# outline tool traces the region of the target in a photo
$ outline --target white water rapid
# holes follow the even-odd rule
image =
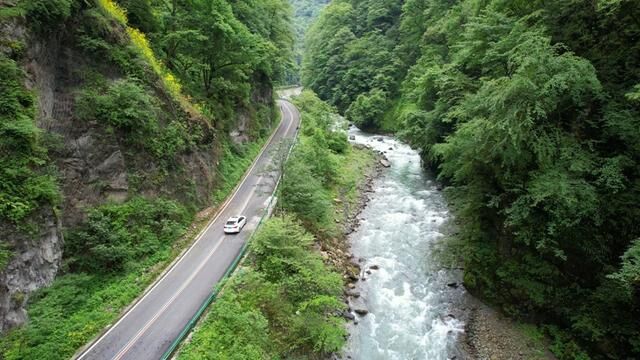
[[[392,137],[366,134],[352,126],[349,135],[355,135],[354,143],[364,144],[385,153],[391,165],[374,184],[374,192],[368,205],[360,216],[362,225],[350,237],[354,257],[361,259],[362,275],[366,280],[358,282],[356,290],[362,295],[357,300],[365,305],[369,313],[364,316],[356,316],[356,323],[349,326],[350,337],[345,353],[345,358],[361,360],[404,360],[421,359],[436,360],[452,358],[455,354],[456,340],[460,333],[464,331],[464,323],[455,315],[454,300],[462,296],[463,289],[452,283],[461,281],[455,271],[440,268],[435,260],[435,250],[446,240],[444,226],[450,215],[445,201],[435,182],[422,169],[419,153]],[[369,268],[376,265],[380,268],[376,270]]]

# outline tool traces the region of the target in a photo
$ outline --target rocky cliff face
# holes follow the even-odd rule
[[[26,321],[27,315],[24,307],[31,293],[36,290],[51,283],[55,277],[61,263],[63,246],[63,241],[61,221],[55,210],[50,206],[43,205],[40,209],[17,225],[9,222],[0,220],[0,241],[4,248],[8,249],[13,255],[4,268],[0,269],[0,333]],[[10,44],[25,44],[28,34],[25,25],[15,21],[5,21],[0,24],[0,53],[9,55],[15,50]],[[39,103],[41,112],[45,112],[50,108],[49,103],[52,98],[51,94],[47,92],[48,87],[43,86]],[[47,77],[42,77],[43,82],[47,81]],[[28,84],[24,86],[38,88]]]
[[[61,230],[61,223],[52,208],[44,208],[29,219],[35,224],[40,224],[37,228],[27,232],[18,230],[8,224],[0,224],[0,227],[3,231],[1,240],[11,248],[15,255],[0,274],[0,333],[14,326],[19,325],[26,321],[26,312],[24,308],[30,293],[52,282],[59,268],[62,256],[63,240]]]

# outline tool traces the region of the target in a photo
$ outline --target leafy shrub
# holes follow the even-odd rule
[[[155,100],[138,81],[126,79],[116,80],[116,81],[109,85],[104,94],[99,94],[99,89],[89,89],[81,93],[78,102],[78,112],[81,117],[88,120],[96,120],[121,131],[128,137],[135,142],[144,140],[150,134],[158,130],[158,122],[159,108]]]
[[[161,111],[156,99],[150,94],[148,90],[135,79],[120,79],[107,86],[102,95],[99,88],[90,88],[83,91],[78,98],[78,115],[85,120],[95,120],[106,125],[115,130],[125,139],[126,144],[147,150],[158,159],[173,161],[172,156],[189,148],[201,133],[193,129],[188,129],[186,124],[177,119],[164,126],[160,126]]]
[[[37,30],[42,32],[53,29],[58,26],[68,18],[71,14],[74,0],[24,0],[22,4],[26,11],[26,14],[29,24]]]
[[[386,93],[378,88],[368,93],[358,95],[356,99],[349,107],[345,113],[345,117],[359,127],[364,129],[373,128],[377,128],[382,120],[385,112],[389,105],[388,102]]]
[[[86,222],[80,227],[68,233],[65,239],[65,252],[70,269],[76,272],[86,271],[94,273],[117,272],[122,271],[129,261],[137,261],[141,258],[155,253],[166,244],[171,243],[183,233],[190,219],[188,211],[182,206],[173,201],[160,199],[156,200],[149,200],[139,197],[130,200],[123,204],[107,204],[90,211]]]
[[[341,131],[331,131],[327,133],[326,140],[328,148],[335,153],[342,154],[346,152],[349,147],[349,143],[347,139],[347,135]]]
[[[314,175],[312,168],[299,156],[293,156],[288,162],[285,174],[281,182],[279,192],[279,198],[280,206],[285,210],[295,215],[301,220],[312,227],[317,229],[319,225],[325,222],[327,211],[330,205],[329,199],[323,188],[322,183],[318,177]]]
[[[300,145],[294,150],[294,157],[298,157],[310,166],[312,174],[318,178],[325,187],[335,182],[337,175],[337,165],[336,160],[330,150],[326,137],[327,132],[316,128],[312,135],[302,141]]]
[[[307,232],[289,216],[274,218],[266,222],[252,240],[251,249],[256,269],[264,274],[267,280],[272,281],[277,281],[291,276],[297,271],[296,266],[291,261],[304,260],[307,251],[313,242],[313,236]]]
[[[640,290],[640,239],[634,240],[621,258],[622,262],[620,270],[615,273],[608,276],[611,279],[620,281],[625,290],[631,298],[634,294],[634,292]]]
[[[344,343],[344,335],[343,320],[334,316],[345,308],[338,298],[342,291],[342,280],[338,273],[327,270],[320,256],[312,250],[313,237],[289,215],[269,219],[254,237],[251,247],[256,270],[265,275],[265,280],[280,284],[283,294],[298,310],[299,315],[292,318],[292,340],[303,350],[325,353],[339,350]]]
[[[344,320],[334,315],[345,308],[345,304],[336,296],[327,296],[321,295],[304,302],[299,307],[298,313],[301,315],[296,317],[292,323],[293,333],[300,339],[305,339],[308,343],[308,347],[307,351],[311,351],[322,354],[328,354],[341,351],[345,343],[346,330],[344,328]]]
[[[249,291],[257,302],[264,302],[267,294],[272,293],[273,284],[266,282],[253,272],[244,272],[234,277],[223,294],[216,302],[203,325],[195,333],[191,341],[185,346],[186,350],[180,353],[182,359],[240,360],[251,359],[268,359],[274,357],[274,347],[271,343],[269,321],[258,307],[248,300],[245,292]],[[268,296],[271,300],[276,297]]]

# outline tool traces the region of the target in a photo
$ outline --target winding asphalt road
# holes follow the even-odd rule
[[[276,176],[268,170],[273,154],[273,150],[282,139],[295,137],[300,118],[298,111],[293,105],[285,101],[278,101],[282,115],[282,121],[240,185],[207,227],[197,238],[193,244],[182,256],[119,320],[75,358],[79,360],[124,359],[138,360],[159,359],[204,302],[239,253],[256,226],[268,203],[275,186]],[[222,228],[228,217],[241,214],[247,216],[248,220],[247,224],[241,233],[236,235],[224,235]]]

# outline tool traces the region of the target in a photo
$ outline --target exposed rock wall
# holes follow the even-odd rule
[[[51,283],[55,277],[59,268],[62,256],[63,239],[61,229],[61,223],[52,208],[46,208],[31,217],[32,222],[40,225],[37,229],[27,232],[20,230],[9,224],[0,224],[2,230],[1,241],[9,246],[16,255],[14,256],[0,274],[0,333],[14,326],[19,325],[26,321],[27,317],[24,306],[32,292]]]
[[[13,255],[6,266],[0,270],[0,333],[26,322],[27,315],[24,307],[32,292],[50,284],[56,276],[62,260],[63,241],[61,221],[57,213],[49,204],[42,207],[28,218],[23,220],[19,227],[12,223],[0,221],[0,241]],[[38,108],[40,113],[38,125],[46,129],[46,119],[50,119],[53,101],[52,87],[47,85],[51,83],[53,71],[41,71],[39,78],[40,86],[36,85],[31,79],[27,79],[26,87],[43,91],[38,91]],[[3,41],[0,51],[10,55],[13,50],[4,44],[17,43],[27,43],[28,33],[24,24],[18,21],[6,21],[0,24],[0,37]],[[43,44],[35,44],[28,52],[44,50]],[[29,73],[30,64],[26,63],[25,68]],[[56,47],[53,41],[52,48]]]

